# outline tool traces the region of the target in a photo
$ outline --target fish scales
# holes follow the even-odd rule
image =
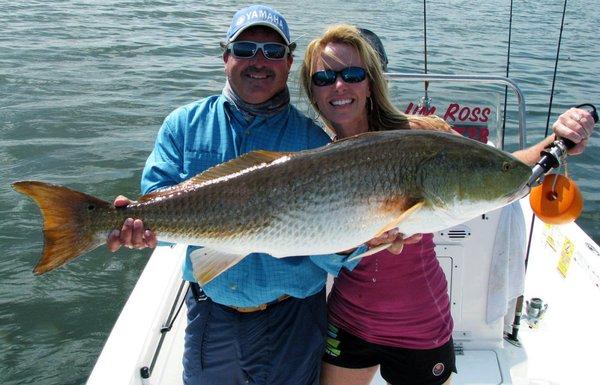
[[[312,158],[291,159],[285,163],[270,165],[265,169],[198,188],[192,191],[165,199],[158,205],[153,201],[130,207],[128,216],[143,217],[149,226],[159,233],[178,234],[192,234],[192,238],[206,245],[213,244],[212,239],[220,240],[233,236],[238,237],[265,232],[270,236],[308,225],[307,230],[314,228],[315,235],[328,229],[313,226],[320,223],[330,224],[333,215],[342,215],[357,219],[349,212],[355,212],[357,207],[379,205],[390,191],[392,167],[386,160],[386,154],[377,153],[364,157],[349,156],[346,151],[318,152]],[[365,188],[356,190],[351,194],[352,184],[356,184],[357,168],[367,172],[368,179]],[[400,168],[396,167],[397,175]]]

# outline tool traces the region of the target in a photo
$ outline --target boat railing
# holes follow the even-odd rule
[[[490,84],[501,85],[511,88],[514,92],[516,96],[518,109],[517,115],[518,123],[518,140],[519,148],[523,148],[526,141],[526,108],[525,99],[523,93],[515,81],[507,77],[484,75],[457,75],[435,74],[396,73],[384,73],[388,81],[415,81],[430,82],[434,81],[447,82],[470,83]],[[504,127],[499,127],[500,133],[503,136]]]

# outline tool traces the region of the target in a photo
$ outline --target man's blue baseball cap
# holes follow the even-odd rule
[[[245,30],[251,27],[258,26],[263,26],[271,28],[281,35],[287,45],[291,44],[290,34],[286,20],[279,12],[267,6],[261,5],[252,5],[236,12],[234,16],[226,37],[225,45],[234,40]]]

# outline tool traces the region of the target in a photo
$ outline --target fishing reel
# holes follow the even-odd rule
[[[583,199],[580,191],[574,181],[563,175],[556,174],[546,175],[551,169],[559,167],[564,161],[567,155],[567,151],[575,146],[574,142],[565,138],[557,138],[550,146],[541,153],[541,158],[532,170],[532,174],[527,184],[531,187],[530,204],[535,214],[544,222],[550,224],[562,224],[574,221],[580,214],[583,208]],[[599,118],[595,106],[587,103],[578,105],[574,108],[588,108],[596,124]]]

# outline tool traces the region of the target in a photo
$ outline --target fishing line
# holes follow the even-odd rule
[[[424,73],[427,74],[428,72],[428,61],[427,38],[427,21],[426,4],[426,0],[423,0],[423,12],[424,16],[423,20],[424,42]],[[424,98],[423,103],[424,107],[429,108],[429,104],[428,89],[429,82],[425,80],[424,85]]]
[[[548,136],[549,126],[551,115],[553,100],[556,78],[557,70],[559,59],[560,50],[565,17],[566,12],[567,0],[565,0],[564,3],[561,24],[559,36],[555,61],[555,65],[554,70],[549,102],[545,135]]]
[[[511,0],[510,4],[509,21],[509,26],[508,47],[507,51],[506,72],[506,77],[509,78],[510,55],[511,47],[512,25],[513,7],[513,0]],[[500,145],[500,149],[504,149],[505,137],[506,118],[507,112],[507,102],[508,86],[505,86],[504,103],[503,119],[502,126],[502,133]]]

